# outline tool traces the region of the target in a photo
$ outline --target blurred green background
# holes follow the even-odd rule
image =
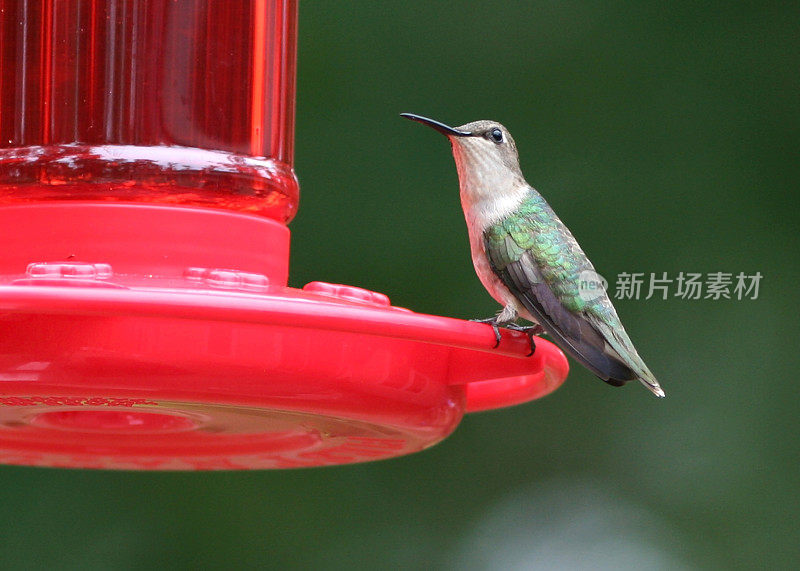
[[[575,365],[565,385],[550,397],[518,407],[467,416],[453,436],[427,452],[389,461],[324,469],[242,473],[121,473],[0,467],[0,504],[5,525],[0,533],[2,568],[166,568],[761,569],[793,568],[798,562],[798,309],[798,155],[800,43],[796,4],[560,2],[347,2],[303,2],[300,13],[296,164],[303,195],[294,223],[291,286],[322,279],[386,292],[394,304],[427,313],[463,318],[487,317],[498,309],[472,272],[452,157],[445,138],[397,116],[402,110],[427,115],[455,125],[482,118],[501,120],[517,140],[524,172],[569,226],[602,274],[613,279],[619,272],[739,272],[764,274],[757,300],[621,300],[615,304],[633,340],[669,395],[660,401],[638,385],[614,390]]]

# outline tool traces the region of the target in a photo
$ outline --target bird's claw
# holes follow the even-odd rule
[[[492,318],[474,319],[469,320],[471,321],[481,323],[485,323],[490,324],[493,330],[495,337],[496,342],[493,348],[497,348],[499,345],[501,340],[501,336],[497,322],[497,318],[493,317]]]
[[[544,330],[541,325],[537,324],[530,326],[523,326],[512,322],[502,325],[506,328],[511,330],[523,332],[528,336],[531,350],[527,357],[533,356],[536,350],[536,345],[533,336],[541,334],[545,331]],[[501,340],[501,336],[498,323],[496,317],[491,318],[475,319],[470,320],[479,323],[486,323],[491,325],[495,335],[496,342],[493,348],[497,348],[499,345]]]
[[[537,324],[529,326],[523,326],[513,323],[508,323],[505,327],[512,330],[523,332],[528,336],[531,350],[527,357],[533,356],[536,350],[536,345],[533,336],[541,334],[545,331],[544,330],[541,325]]]

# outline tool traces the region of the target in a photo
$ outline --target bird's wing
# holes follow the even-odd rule
[[[563,225],[534,219],[516,220],[511,218],[488,228],[484,234],[484,245],[493,270],[504,284],[561,348],[602,379],[613,385],[620,385],[637,377],[636,373],[625,363],[607,338],[614,328],[602,323],[602,319],[593,313],[588,302],[581,298],[578,283],[580,272],[584,270],[580,261],[584,256],[577,256],[575,249],[582,254],[574,240]],[[587,259],[584,263],[591,269]]]

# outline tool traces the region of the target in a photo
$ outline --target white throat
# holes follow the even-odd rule
[[[456,152],[455,156],[459,177],[461,202],[468,225],[481,231],[487,227],[503,219],[516,210],[529,192],[529,187],[525,181],[516,176],[509,176],[508,170],[495,168],[490,165],[466,165],[461,154]]]
[[[517,165],[508,163],[508,156],[504,156],[495,151],[495,147],[490,143],[481,139],[472,140],[468,139],[456,141],[451,139],[453,151],[459,178],[462,207],[469,227],[482,232],[485,228],[501,220],[517,209],[530,190]]]

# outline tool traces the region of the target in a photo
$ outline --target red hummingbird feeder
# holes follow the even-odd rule
[[[504,330],[499,347],[490,326],[394,308],[385,295],[356,287],[315,282],[298,289],[288,287],[289,223],[298,206],[298,184],[292,168],[297,10],[295,0],[72,0],[60,2],[0,1],[0,463],[55,467],[154,470],[255,469],[333,465],[387,458],[422,450],[449,436],[465,413],[522,403],[554,391],[564,380],[569,369],[561,351],[543,339],[532,358],[525,334]]]

